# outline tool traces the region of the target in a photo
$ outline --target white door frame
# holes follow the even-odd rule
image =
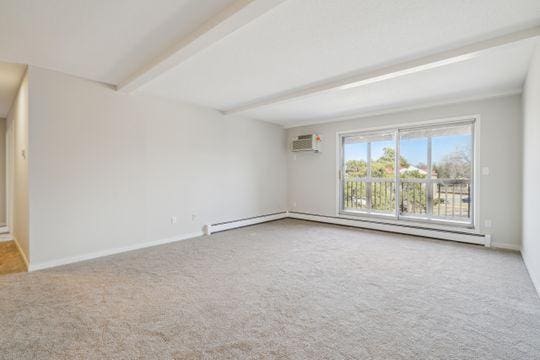
[[[6,178],[6,226],[7,224],[5,231],[9,232],[13,227],[13,195],[14,155],[14,136],[13,121],[9,119],[6,119],[6,150],[5,148],[6,160],[5,162],[6,166],[6,172],[5,170]]]

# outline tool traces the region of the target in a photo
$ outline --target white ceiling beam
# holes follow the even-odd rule
[[[421,57],[408,61],[363,72],[355,72],[322,81],[257,99],[223,110],[223,114],[233,114],[297,99],[327,91],[348,89],[394,78],[470,59],[479,55],[484,52],[497,47],[540,36],[540,26],[531,28],[490,39],[450,50]]]
[[[164,53],[117,85],[117,90],[128,92],[132,92],[154,79],[158,76],[178,65],[203,50],[277,6],[285,0],[236,0],[236,1],[212,18],[206,22],[199,28],[184,38]]]

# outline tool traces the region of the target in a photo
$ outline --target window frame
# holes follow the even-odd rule
[[[479,146],[480,142],[479,135],[480,119],[479,115],[466,116],[392,125],[388,126],[339,132],[336,133],[337,157],[337,180],[336,185],[337,199],[336,213],[337,217],[355,219],[364,218],[368,220],[391,224],[398,224],[424,227],[443,230],[453,230],[460,228],[465,231],[475,232],[478,228],[479,208],[479,185],[478,181],[479,165]],[[428,218],[400,214],[399,207],[400,196],[399,189],[402,180],[399,174],[400,136],[400,131],[407,131],[419,129],[427,129],[470,124],[472,143],[471,156],[470,201],[470,221],[461,221],[436,217],[431,214]],[[365,136],[371,134],[384,133],[393,132],[395,141],[395,178],[392,183],[395,184],[395,197],[396,205],[393,213],[389,214],[374,212],[346,210],[344,206],[344,183],[345,179],[344,166],[344,142],[345,138],[357,135]],[[432,179],[429,173],[428,178],[420,183],[426,183],[426,201],[432,204],[425,204],[433,210],[433,195],[429,196],[433,190],[428,188],[438,179]],[[428,152],[430,171],[433,165],[431,159],[431,141],[429,141]]]
[[[372,143],[381,140],[370,140],[365,142],[367,146],[366,156],[366,177],[360,178],[366,185],[366,211],[361,211],[362,214],[381,216],[385,218],[393,218],[397,220],[395,209],[393,214],[386,212],[383,210],[373,210],[373,199],[371,195],[373,191],[373,184],[382,183],[390,182],[395,188],[397,185],[395,176],[392,178],[373,177],[371,165],[373,161],[372,156]],[[341,143],[341,165],[340,170],[343,174],[344,144],[343,142],[346,137],[351,137],[360,134],[368,138],[381,134],[387,135],[391,134],[395,145],[397,133],[394,129],[381,129],[383,130],[374,131],[356,132],[349,135],[342,135],[340,139]],[[341,198],[342,204],[346,203],[343,197],[343,191],[341,191]],[[396,201],[394,206],[399,205]],[[393,151],[398,151],[395,147]],[[344,206],[339,207],[343,210]],[[396,166],[397,162],[393,165]]]

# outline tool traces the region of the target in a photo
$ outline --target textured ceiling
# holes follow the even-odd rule
[[[1,0],[0,5],[0,61],[23,63],[55,70],[85,78],[112,84],[116,84],[161,54],[172,45],[196,29],[203,23],[234,1],[230,0],[91,0]]]
[[[174,99],[222,110],[353,72],[369,71],[386,65],[395,64],[534,26],[540,25],[540,1],[536,0],[384,0],[287,0],[283,2],[276,0],[275,7],[142,86],[137,92]],[[118,84],[156,58],[235,1],[231,0],[92,0],[58,0],[52,1],[30,0],[5,0],[0,3],[0,61],[29,64],[111,84]],[[306,98],[247,111],[245,115],[291,126],[309,121],[330,120],[342,114],[371,111],[406,104],[421,103],[429,100],[516,90],[522,85],[531,51],[530,41],[485,52],[477,58],[345,91],[319,94]]]
[[[496,36],[540,23],[540,0],[509,1],[505,0],[409,0],[366,1],[348,0],[327,1],[305,0],[289,0],[246,26],[143,87],[141,91],[175,99],[179,99],[219,109],[227,109],[249,101],[355,71],[367,70],[387,64],[392,64]],[[280,112],[279,117],[287,117],[288,113]]]
[[[345,90],[338,89],[244,112],[246,116],[279,123],[285,126],[292,126],[304,123],[324,122],[353,114],[378,112],[397,107],[404,107],[447,100],[460,99],[482,95],[494,95],[511,92],[520,92],[536,42],[531,39],[514,44],[492,49],[468,60],[354,88]]]

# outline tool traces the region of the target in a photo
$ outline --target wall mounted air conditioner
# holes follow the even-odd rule
[[[306,135],[301,135],[292,140],[292,152],[307,151],[320,152],[321,137],[316,134],[310,134]]]

